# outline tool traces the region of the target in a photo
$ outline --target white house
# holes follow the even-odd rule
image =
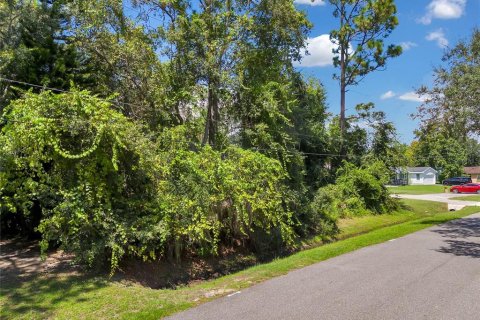
[[[407,167],[408,179],[408,185],[435,185],[438,177],[438,171],[430,167]]]

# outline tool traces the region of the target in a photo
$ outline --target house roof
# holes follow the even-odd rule
[[[408,167],[406,168],[409,173],[422,173],[430,169],[434,171],[434,172],[438,172],[436,170],[430,167]]]
[[[472,167],[464,167],[464,173],[469,174],[480,174],[480,166],[476,166]]]

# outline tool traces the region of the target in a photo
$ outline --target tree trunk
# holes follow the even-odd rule
[[[344,145],[344,141],[346,130],[345,104],[346,86],[346,56],[349,44],[344,41],[340,38],[340,67],[341,71],[340,80],[340,95],[341,93],[340,102],[340,129],[341,133],[340,142],[340,152],[343,156],[345,154]],[[340,13],[341,17],[340,22],[342,28],[344,24],[344,8],[343,6]]]
[[[211,120],[212,122],[210,126],[211,130],[210,135],[210,143],[214,149],[215,148],[218,147],[218,140],[217,142],[218,134],[218,130],[220,118],[219,114],[218,97],[218,83],[216,80],[211,91],[212,115],[212,119]]]
[[[205,122],[205,126],[204,135],[202,140],[202,144],[203,146],[207,144],[207,142],[209,142],[210,127],[211,121],[211,114],[210,95],[210,88],[209,90],[209,96],[207,104],[207,116]]]
[[[342,65],[341,75],[340,94],[341,92],[340,103],[340,122],[341,138],[341,142],[343,146],[343,140],[345,136],[346,131],[345,102],[346,89],[345,80],[344,59],[343,51],[342,49],[341,65]]]
[[[209,144],[214,148],[217,148],[217,143],[218,127],[220,119],[219,109],[218,102],[217,90],[218,86],[217,87],[218,82],[214,80],[209,80],[208,90],[207,109],[207,118],[205,124],[204,136],[202,141],[202,145]]]

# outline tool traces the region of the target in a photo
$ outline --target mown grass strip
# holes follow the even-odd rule
[[[392,193],[401,194],[418,194],[416,195],[423,194],[444,193],[446,189],[450,189],[449,188],[442,185],[408,185],[406,186],[390,186],[388,187],[390,192]]]
[[[452,200],[456,200],[469,201],[480,201],[480,195],[473,195],[469,196],[461,196],[452,198]]]

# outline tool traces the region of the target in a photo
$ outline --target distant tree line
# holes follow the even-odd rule
[[[465,39],[446,51],[443,57],[443,64],[434,70],[434,82],[431,87],[423,86],[418,90],[419,95],[425,98],[425,102],[420,106],[415,117],[420,120],[420,127],[416,132],[417,139],[411,146],[411,162],[423,166],[431,166],[441,170],[444,178],[462,175],[464,166],[480,166],[480,160],[480,30],[475,29],[469,39]]]

